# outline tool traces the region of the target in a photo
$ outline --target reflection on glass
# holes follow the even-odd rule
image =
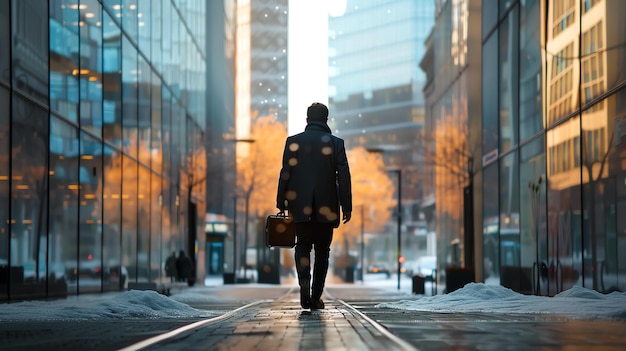
[[[80,28],[80,63],[81,77],[80,84],[81,88],[80,105],[80,124],[83,129],[90,130],[98,136],[102,136],[103,118],[102,113],[103,105],[102,52],[102,25],[101,8],[97,0],[81,0],[80,15],[82,20]]]
[[[499,57],[499,153],[505,153],[518,143],[518,89],[519,85],[518,76],[518,54],[517,52],[519,39],[518,16],[518,6],[509,12],[506,18],[499,27],[500,34]]]
[[[24,293],[39,295],[44,295],[46,290],[46,274],[48,267],[46,258],[47,246],[47,224],[48,213],[46,204],[48,200],[48,114],[36,105],[15,95],[13,97],[11,151],[11,215],[10,264],[13,271],[11,277],[11,292],[12,298],[24,297]],[[24,289],[24,285],[30,285],[28,290]]]
[[[121,66],[122,68],[121,45],[121,31],[113,19],[103,12],[103,113],[103,138],[108,142],[118,147],[121,147],[122,139],[122,101],[121,99],[122,89]]]
[[[569,288],[577,282],[580,274],[575,265],[576,260],[580,260],[580,257],[573,257],[574,242],[580,238],[580,220],[581,212],[580,201],[581,197],[580,190],[580,139],[579,118],[572,118],[558,127],[548,132],[546,141],[547,147],[548,181],[548,256],[544,275],[547,282],[548,295],[553,295]]]
[[[137,159],[138,149],[138,124],[137,120],[138,114],[138,80],[137,51],[127,39],[123,36],[122,43],[122,98],[123,104],[122,104],[123,150],[133,157]]]
[[[78,220],[76,214],[79,208],[78,197],[79,190],[78,159],[78,150],[75,144],[66,143],[65,140],[76,140],[78,135],[76,128],[56,117],[51,117],[50,136],[49,206],[50,210],[49,231],[50,252],[49,259],[51,266],[63,267],[68,286],[68,293],[73,294],[78,293],[77,284],[79,274],[78,269],[77,250],[78,234],[77,236]]]
[[[496,31],[487,41],[483,47],[482,84],[482,101],[483,117],[482,121],[483,127],[483,162],[487,163],[497,157],[498,153],[498,99],[495,97],[498,96],[498,77],[497,70],[492,69],[498,65],[497,60],[498,56],[497,45],[498,32]]]
[[[137,281],[148,281],[151,274],[150,257],[150,225],[151,221],[150,217],[151,183],[151,172],[145,167],[140,164],[139,168],[137,184],[137,212],[138,216],[137,223],[137,250],[138,254],[137,259]]]
[[[79,80],[82,76],[87,75],[88,70],[80,71],[78,62],[79,44],[79,13],[78,6],[75,6],[74,1],[51,1],[50,6],[50,86],[50,108],[61,115],[74,122],[78,122],[79,86]]]
[[[498,172],[498,164],[495,162],[484,169],[483,184],[483,276],[486,284],[500,285],[499,251],[499,221],[498,198],[498,185],[499,181]]]
[[[103,225],[103,249],[104,269],[109,272],[109,278],[103,283],[103,290],[118,290],[127,286],[127,268],[122,264],[121,239],[122,233],[121,229],[122,211],[122,158],[121,154],[105,144],[103,156],[103,175],[98,192],[102,191],[102,209],[101,209]]]
[[[14,17],[11,21],[13,30],[11,54],[13,58],[12,63],[13,87],[21,92],[45,105],[48,105],[49,63],[48,58],[49,54],[48,45],[48,6],[46,1],[26,1],[12,0],[11,5],[11,12]],[[26,56],[29,60],[22,60]]]
[[[79,219],[80,247],[78,255],[79,277],[79,292],[94,291],[101,291],[103,282],[109,279],[110,271],[103,269],[102,242],[102,231],[101,196],[98,191],[102,173],[101,167],[102,161],[102,143],[93,138],[86,133],[81,132],[81,145],[79,166],[80,202]]]
[[[545,192],[546,186],[545,159],[543,137],[539,137],[521,148],[519,193],[520,197],[520,250],[522,273],[522,277],[529,277],[532,289],[531,293],[545,295],[547,291],[542,291],[543,286],[541,276],[541,263],[547,259],[546,234],[546,220],[545,216],[546,202]]]
[[[136,161],[128,156],[122,155],[120,160],[122,165],[122,193],[121,197],[122,201],[122,253],[123,265],[128,269],[128,278],[129,282],[135,282],[137,277],[137,272],[138,268],[137,263],[137,253],[138,206],[138,166]]]
[[[10,32],[10,13],[9,9],[10,3],[9,1],[0,1],[0,48],[9,48],[11,39]],[[10,81],[10,51],[4,49],[0,51],[0,81],[3,81],[7,83]],[[0,294],[2,293],[0,290]]]
[[[9,94],[7,90],[0,86],[0,204],[8,204],[10,200],[9,189],[9,176],[10,178],[9,157],[10,148],[9,141],[9,120],[10,116],[9,105]],[[8,298],[8,273],[9,267],[8,263],[9,253],[9,210],[8,206],[0,206],[0,300],[4,300]]]
[[[541,33],[540,18],[541,6],[541,1],[537,0],[521,2],[520,20],[519,59],[520,70],[519,75],[519,127],[520,141],[523,141],[539,132],[543,127],[542,96],[542,80],[543,76],[542,72]]]
[[[499,192],[500,196],[500,214],[499,212],[500,247],[501,284],[514,290],[519,292],[528,293],[532,292],[531,280],[531,276],[519,269],[521,260],[520,255],[521,250],[520,241],[519,177],[517,152],[512,152],[502,159],[500,165],[500,178],[499,182],[500,186]]]

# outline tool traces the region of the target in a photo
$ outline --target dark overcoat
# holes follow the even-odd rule
[[[338,228],[341,218],[340,207],[343,212],[352,212],[351,177],[343,139],[333,136],[327,124],[323,122],[309,121],[304,132],[291,136],[287,138],[283,154],[282,165],[278,186],[277,207],[281,210],[287,209],[296,223],[309,221],[313,218],[322,223],[331,223]]]

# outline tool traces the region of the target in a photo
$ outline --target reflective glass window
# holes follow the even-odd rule
[[[137,43],[138,23],[138,8],[137,6],[138,0],[122,0],[121,4],[122,8],[122,28],[128,36],[132,42]]]
[[[49,34],[48,1],[34,1],[12,0],[11,5],[12,18],[11,25],[13,30],[12,51],[12,77],[14,89],[18,89],[24,94],[44,105],[48,105],[49,74],[48,70],[49,64]]]
[[[107,13],[103,12],[103,75],[102,79],[103,87],[103,138],[108,142],[117,147],[121,147],[122,135],[122,101],[121,97],[122,91],[122,79],[120,70],[122,66],[121,47],[121,32],[119,28],[113,20]]]
[[[584,259],[583,263],[584,286],[601,291],[606,291],[618,286],[624,286],[626,282],[620,280],[619,272],[625,270],[621,264],[625,261],[619,254],[626,243],[621,237],[626,227],[626,221],[618,213],[625,213],[626,203],[624,195],[626,186],[625,168],[626,160],[625,131],[626,120],[625,116],[626,104],[617,102],[626,97],[626,90],[623,89],[604,101],[598,102],[599,107],[586,110],[582,118],[581,143],[582,150],[583,216]]]
[[[69,120],[74,122],[78,122],[79,86],[79,80],[84,72],[79,70],[79,8],[74,1],[64,1],[56,0],[50,2],[50,108]]]
[[[138,98],[138,136],[139,148],[138,155],[139,161],[145,165],[150,165],[152,145],[150,144],[151,140],[152,129],[151,122],[151,114],[152,110],[151,103],[151,83],[152,73],[151,68],[141,55],[139,57],[138,88],[137,100]]]
[[[498,38],[497,32],[490,37],[483,47],[482,83],[483,141],[483,156],[485,164],[497,157],[498,149],[498,99],[496,98],[499,94],[498,71],[492,68],[498,67]]]
[[[485,168],[483,172],[483,267],[483,277],[486,284],[500,285],[499,253],[499,228],[498,185],[498,166],[496,161],[494,163]]]
[[[150,28],[151,32],[150,36],[151,42],[150,49],[151,47],[151,53],[150,57],[152,66],[154,66],[156,71],[162,73],[162,45],[165,45],[165,43],[162,39],[163,22],[162,7],[161,1],[153,1],[151,4],[151,13]]]
[[[107,278],[103,282],[103,290],[117,290],[122,289],[127,286],[128,278],[128,269],[122,260],[122,251],[121,251],[122,239],[122,156],[120,152],[105,144],[103,150],[103,175],[101,179],[102,198],[103,244],[103,261],[104,271],[108,273]]]
[[[48,113],[31,101],[14,95],[12,103],[11,146],[12,150],[11,179],[11,216],[10,263],[12,271],[11,278],[11,298],[19,298],[27,295],[46,296],[46,276],[48,272],[48,267],[46,257],[48,241],[47,231],[48,171],[48,144],[49,118]]]
[[[524,141],[539,132],[543,127],[542,97],[543,85],[541,42],[541,25],[540,21],[541,3],[539,0],[521,1],[519,45],[520,45],[519,60],[520,69],[519,76],[519,125],[520,141]]]
[[[546,145],[547,167],[548,175],[547,206],[547,261],[542,263],[542,283],[546,282],[547,294],[551,296],[569,288],[576,284],[580,276],[577,262],[581,258],[573,256],[576,241],[581,239],[581,165],[581,156],[580,119],[576,117],[565,122],[547,133]],[[589,241],[588,237],[583,239]]]
[[[123,36],[122,43],[122,101],[123,99],[122,108],[123,144],[123,150],[133,157],[137,159],[138,147],[138,123],[137,119],[138,105],[138,77],[137,52],[134,46]]]
[[[152,4],[158,4],[160,1],[139,1],[138,4],[137,14],[138,38],[138,45],[139,49],[148,60],[151,60],[151,49],[152,41],[151,43],[152,27]]]
[[[73,294],[78,293],[77,285],[79,273],[77,250],[78,250],[78,222],[79,200],[78,130],[62,119],[52,116],[50,122],[50,141],[49,202],[49,210],[50,214],[49,231],[50,251],[48,255],[51,267],[57,265],[64,269],[68,293]]]
[[[136,161],[126,155],[122,155],[122,161],[123,165],[122,172],[122,228],[122,249],[123,265],[128,269],[128,279],[131,283],[136,281],[138,268],[137,263],[137,233],[138,225],[137,221],[138,215],[138,165]]]
[[[150,204],[149,202],[151,216],[150,217],[150,230],[149,243],[150,273],[149,280],[161,280],[166,277],[163,270],[166,256],[162,256],[161,251],[161,240],[163,236],[162,226],[163,224],[163,207],[162,180],[161,176],[155,172],[151,172],[150,191]]]
[[[153,269],[150,265],[150,242],[151,206],[150,202],[151,198],[151,174],[150,169],[139,164],[137,186],[137,211],[138,215],[137,220],[137,281],[147,281],[151,275],[151,270]]]
[[[543,137],[539,137],[522,147],[520,153],[520,180],[519,184],[520,206],[520,234],[521,270],[523,280],[530,273],[530,280],[533,294],[543,295],[547,293],[542,287],[540,275],[540,262],[544,262],[547,258],[546,223],[545,213],[546,209],[546,177],[544,143]]]
[[[101,291],[103,281],[109,278],[110,272],[103,269],[102,225],[102,197],[100,192],[102,175],[102,143],[83,131],[80,135],[80,158],[78,171],[80,188],[79,235],[79,268],[80,272],[79,279],[79,292],[86,292]]]
[[[498,0],[482,0],[482,35],[484,39],[495,26],[498,21]]]
[[[80,28],[80,63],[81,77],[80,84],[81,88],[80,105],[80,124],[82,128],[89,130],[98,136],[102,136],[103,120],[103,98],[102,31],[102,13],[100,3],[96,0],[82,0],[80,8],[81,19],[84,19]]]
[[[502,158],[500,162],[499,198],[500,204],[499,208],[500,254],[501,284],[516,291],[529,294],[532,290],[530,283],[530,272],[522,271],[520,265],[521,260],[520,255],[521,250],[520,241],[519,174],[519,162],[517,152],[513,152]]]
[[[0,47],[4,49],[0,53],[0,81],[9,82],[10,80],[10,49],[9,51],[11,37],[10,32],[10,14],[9,9],[10,1],[0,1]]]
[[[0,205],[0,300],[4,300],[8,298],[9,260],[9,234],[10,230],[9,223],[10,184],[10,176],[9,159],[10,147],[9,143],[10,137],[10,131],[9,127],[10,123],[10,113],[9,92],[0,85]]]
[[[517,5],[507,16],[499,27],[500,40],[498,61],[499,67],[499,153],[503,153],[509,150],[518,143],[518,60],[519,54],[518,47],[519,34]]]

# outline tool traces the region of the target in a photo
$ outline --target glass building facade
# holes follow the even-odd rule
[[[424,53],[424,44],[434,21],[435,1],[369,1],[347,0],[342,11],[337,10],[329,19],[329,57],[328,61],[330,126],[335,134],[345,140],[347,148],[363,147],[384,150],[383,158],[387,167],[401,169],[402,195],[402,231],[406,233],[402,245],[409,261],[427,253],[425,222],[420,217],[423,181],[421,150],[421,134],[424,121],[424,100],[422,90],[426,82],[426,77],[417,64]],[[395,235],[397,225],[393,219],[386,229],[380,243],[369,242],[370,247],[385,247],[386,253],[368,252],[368,261],[387,261],[395,265],[395,240],[391,235]],[[395,183],[395,176],[390,175]]]
[[[487,283],[500,284],[524,293],[552,296],[575,285],[582,286],[604,292],[626,289],[626,131],[626,2],[618,0],[490,0],[482,3],[482,160],[481,164],[482,216],[475,219],[482,224],[482,276]]]
[[[127,0],[0,0],[0,300],[46,297],[124,289],[130,282],[165,282],[164,261],[172,252],[182,250],[198,260],[204,259],[200,236],[194,235],[202,226],[196,218],[204,218],[206,157],[204,145],[206,82],[206,3],[201,0],[165,0],[149,1]]]

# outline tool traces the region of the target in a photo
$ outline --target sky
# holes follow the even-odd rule
[[[486,285],[482,283],[470,283],[463,288],[449,294],[430,296],[405,294],[396,301],[380,303],[375,307],[416,311],[437,312],[473,312],[527,314],[556,314],[574,319],[599,320],[626,320],[626,293],[615,292],[605,295],[592,290],[577,286],[563,292],[553,297],[529,296],[520,294],[501,286]],[[88,320],[109,319],[145,319],[202,317],[209,318],[217,316],[213,313],[192,308],[187,303],[210,302],[219,299],[223,301],[225,297],[217,298],[209,293],[211,287],[199,286],[184,290],[169,297],[150,291],[133,290],[124,292],[74,296],[62,300],[17,302],[0,304],[0,321]],[[395,289],[389,280],[367,282],[367,286],[377,286],[383,289]]]

